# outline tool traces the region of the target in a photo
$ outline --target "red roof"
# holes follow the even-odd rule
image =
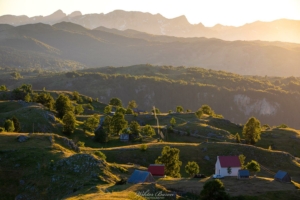
[[[151,172],[152,175],[155,176],[164,176],[164,167],[166,166],[162,165],[158,165],[152,164],[148,167],[148,171]]]
[[[241,167],[241,164],[238,156],[218,156],[218,158],[220,162],[220,164],[222,168],[227,167]]]

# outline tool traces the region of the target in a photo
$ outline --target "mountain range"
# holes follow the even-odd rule
[[[76,11],[68,15],[66,15],[63,11],[59,10],[48,16],[42,16],[28,17],[24,15],[20,16],[6,15],[0,17],[0,24],[7,24],[17,26],[26,24],[41,23],[53,25],[53,24],[61,22],[71,22],[82,26],[88,29],[94,29],[102,26],[108,28],[120,30],[126,30],[130,29],[156,35],[164,35],[180,37],[198,37],[217,38],[230,41],[239,40],[252,40],[275,41],[279,41],[295,43],[300,43],[300,21],[298,20],[281,19],[269,22],[264,22],[258,21],[237,27],[218,24],[212,27],[205,27],[202,23],[196,24],[190,24],[185,16],[181,16],[171,19],[166,18],[160,14],[154,14],[132,11],[116,10],[106,14],[88,14],[82,15],[81,11]]]
[[[132,30],[120,31],[116,29],[110,29],[103,27],[91,30],[70,22],[63,22],[53,25],[41,24],[43,23],[23,25],[15,27],[10,25],[4,24],[0,25],[0,66],[4,67],[27,68],[61,71],[66,71],[75,70],[92,67],[109,66],[126,66],[138,64],[149,63],[155,65],[165,65],[195,67],[201,67],[209,69],[220,70],[246,75],[291,76],[300,76],[300,44],[277,42],[253,41],[225,41],[218,39],[196,38],[182,38],[167,36],[157,36]],[[54,17],[48,17],[54,19]]]

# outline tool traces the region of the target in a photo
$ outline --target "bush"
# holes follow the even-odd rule
[[[106,160],[106,156],[103,152],[99,151],[94,152],[95,155],[104,160]]]
[[[79,141],[77,143],[78,148],[79,147],[84,147],[85,146],[85,142]]]
[[[282,125],[277,126],[277,128],[287,128],[289,127],[285,124],[280,124]]]
[[[4,132],[6,130],[2,127],[0,127],[0,132]]]
[[[141,146],[140,144],[140,150],[142,151],[146,151],[148,147],[146,144],[142,144]]]

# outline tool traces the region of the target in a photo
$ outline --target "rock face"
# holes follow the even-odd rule
[[[269,102],[264,98],[260,99],[256,99],[254,100],[249,97],[245,95],[238,94],[234,96],[234,101],[240,110],[246,115],[256,114],[263,115],[275,115],[280,106],[277,102],[272,102],[274,103]]]
[[[24,142],[28,140],[30,138],[24,135],[21,135],[17,137],[17,140],[20,142]]]

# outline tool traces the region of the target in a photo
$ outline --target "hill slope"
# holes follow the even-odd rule
[[[123,66],[143,63],[147,63],[163,65],[186,66],[199,66],[210,69],[221,70],[242,74],[253,75],[288,76],[294,75],[299,76],[300,72],[299,66],[300,62],[300,45],[288,43],[252,41],[237,41],[231,42],[215,39],[195,38],[197,39],[172,38],[168,39],[155,37],[152,41],[149,36],[134,35],[130,37],[101,30],[90,30],[71,23],[64,22],[52,26],[43,24],[34,24],[15,27],[9,27],[6,25],[0,25],[0,29],[2,29],[0,40],[0,66],[5,67],[28,68],[54,70],[61,71],[80,69],[88,67],[105,66]]]

